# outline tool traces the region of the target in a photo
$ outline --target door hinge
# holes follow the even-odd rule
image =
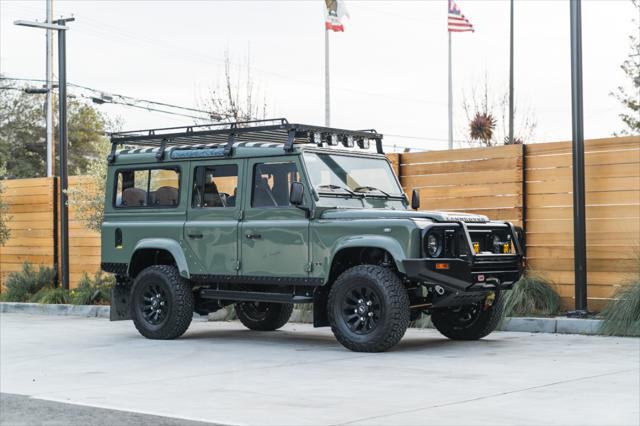
[[[240,270],[241,268],[241,261],[237,260],[235,263],[235,270]]]
[[[312,272],[313,270],[313,264],[314,263],[310,262],[306,264],[305,268],[305,272]]]

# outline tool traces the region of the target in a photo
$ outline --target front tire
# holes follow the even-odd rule
[[[478,340],[488,335],[496,329],[503,315],[504,307],[504,298],[498,293],[493,301],[490,305],[486,299],[481,302],[475,304],[456,307],[435,309],[432,311],[431,320],[435,328],[442,334],[452,340]]]
[[[193,317],[194,301],[192,290],[188,282],[180,276],[176,268],[168,265],[155,265],[146,268],[136,276],[132,292],[131,312],[135,327],[145,338],[166,340],[180,337],[188,328]]]
[[[348,349],[358,352],[382,352],[396,345],[404,335],[409,324],[410,316],[409,299],[407,293],[398,276],[387,268],[374,265],[359,265],[349,269],[340,275],[333,285],[329,294],[328,303],[328,317],[333,332],[337,340]]]
[[[271,331],[279,329],[288,322],[293,311],[293,304],[258,302],[241,302],[235,304],[235,310],[238,318],[244,326],[252,330],[259,331]]]

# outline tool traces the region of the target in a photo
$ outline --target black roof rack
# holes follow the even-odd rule
[[[165,148],[172,146],[216,145],[225,144],[225,155],[231,155],[234,143],[251,142],[283,143],[283,147],[286,152],[292,151],[294,143],[311,143],[320,146],[326,145],[333,146],[342,145],[346,147],[357,146],[364,149],[368,148],[370,139],[375,141],[377,152],[383,155],[382,140],[383,136],[372,129],[364,130],[349,130],[317,126],[290,123],[284,118],[272,119],[175,127],[130,131],[111,133],[112,150],[109,156],[109,163],[114,161],[117,146],[135,146],[158,147],[157,158],[162,161]]]

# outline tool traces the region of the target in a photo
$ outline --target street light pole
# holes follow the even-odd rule
[[[585,170],[584,147],[583,102],[582,57],[581,22],[581,0],[570,0],[571,64],[572,117],[572,148],[573,170],[573,205],[574,251],[575,306],[575,311],[571,312],[570,316],[583,317],[587,315],[587,267],[586,244],[585,207]]]
[[[67,105],[66,84],[66,32],[69,28],[64,24],[76,20],[72,17],[58,19],[55,23],[49,22],[39,22],[19,20],[14,22],[15,25],[45,29],[46,30],[56,30],[58,33],[58,59],[59,73],[58,77],[59,99],[59,153],[60,157],[59,166],[60,190],[60,227],[61,242],[60,246],[61,278],[61,285],[63,289],[69,289],[69,264],[68,241],[68,205],[67,200],[68,178],[67,149],[68,145],[67,134],[67,122],[66,109]]]
[[[69,245],[68,226],[68,199],[67,195],[68,183],[68,158],[67,160],[68,148],[67,115],[67,93],[66,70],[66,31],[61,29],[58,33],[58,52],[59,96],[59,137],[60,143],[59,154],[60,204],[61,242],[60,246],[61,258],[61,283],[63,289],[69,289],[69,263],[68,250]],[[57,20],[58,25],[65,25],[65,20]]]

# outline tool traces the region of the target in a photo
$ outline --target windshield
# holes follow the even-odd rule
[[[361,193],[370,195],[401,196],[402,190],[397,183],[390,166],[386,160],[366,157],[318,153],[304,152],[303,156],[311,182],[318,192],[328,192]]]

